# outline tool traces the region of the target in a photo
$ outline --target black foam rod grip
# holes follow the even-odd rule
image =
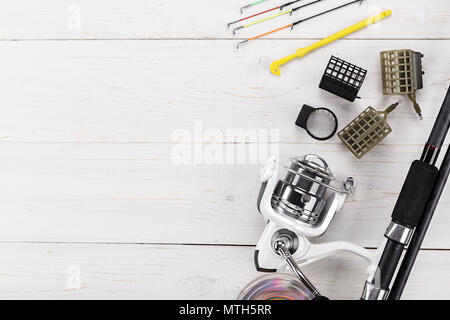
[[[438,174],[438,170],[435,166],[416,160],[412,164],[397,201],[391,218],[396,222],[408,227],[412,228],[416,227],[422,215],[435,183]]]

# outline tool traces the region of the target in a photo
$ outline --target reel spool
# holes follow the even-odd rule
[[[247,285],[240,294],[237,299],[240,300],[313,300],[314,296],[305,285],[302,284],[295,276],[285,273],[283,274],[270,274],[259,277]]]
[[[307,155],[303,157],[291,158],[291,165],[284,168],[288,171],[283,179],[279,180],[274,190],[271,203],[274,210],[279,213],[287,215],[302,222],[314,227],[320,224],[328,213],[325,206],[326,204],[325,194],[328,189],[334,192],[345,193],[349,195],[353,192],[353,178],[349,177],[344,184],[344,188],[341,190],[331,186],[330,184],[335,178],[330,170],[328,165],[325,160],[316,155]]]
[[[282,178],[278,179],[278,159],[272,158],[268,161],[262,175],[262,183],[258,198],[257,205],[259,211],[267,221],[264,231],[256,247],[254,258],[256,269],[262,272],[283,272],[289,264],[300,282],[314,294],[313,286],[301,272],[300,267],[320,260],[341,251],[347,251],[362,257],[370,263],[375,255],[364,248],[349,242],[339,241],[317,244],[313,244],[307,239],[323,235],[328,228],[334,216],[342,207],[346,198],[353,193],[354,183],[353,178],[349,177],[338,187],[332,184],[336,180],[326,161],[322,158],[312,153],[302,157],[292,158],[289,166],[284,167],[286,172]],[[285,283],[278,278],[274,277],[276,283]],[[283,242],[283,249],[278,245]]]

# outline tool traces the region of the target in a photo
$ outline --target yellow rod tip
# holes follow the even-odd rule
[[[390,16],[392,14],[392,10],[388,9],[390,10],[386,10],[384,13],[385,16]]]

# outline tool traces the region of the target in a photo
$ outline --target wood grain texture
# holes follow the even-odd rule
[[[3,255],[9,257],[0,263],[0,298],[63,299],[235,299],[243,287],[262,274],[253,270],[253,247],[125,245],[113,244],[8,244],[2,243],[0,249]],[[360,297],[365,277],[365,263],[358,258],[346,254],[332,257],[324,261],[305,267],[304,271],[317,286],[319,290],[333,299],[356,299]],[[446,251],[422,251],[420,255],[405,292],[405,298],[414,299],[450,299],[448,288],[450,281],[446,274],[450,264],[450,253]]]
[[[173,165],[171,156],[176,143],[171,135],[180,128],[193,133],[194,121],[201,121],[205,129],[278,129],[280,136],[279,157],[284,164],[293,155],[316,153],[326,157],[337,176],[353,175],[358,183],[358,189],[352,201],[348,203],[327,238],[352,240],[366,246],[376,246],[385,227],[411,160],[417,158],[439,108],[448,83],[449,65],[442,52],[450,50],[449,41],[400,41],[404,47],[414,46],[424,52],[426,57],[426,88],[418,94],[426,117],[422,122],[417,119],[409,103],[405,103],[388,118],[394,132],[363,159],[358,161],[342,146],[337,137],[319,145],[293,124],[302,103],[329,107],[336,111],[342,126],[368,105],[388,105],[397,97],[380,97],[381,87],[378,75],[378,50],[399,46],[399,40],[341,41],[333,49],[342,56],[353,56],[355,50],[368,53],[361,63],[371,70],[361,92],[363,99],[352,106],[317,88],[322,71],[317,65],[324,65],[330,56],[326,49],[306,58],[321,64],[298,60],[285,68],[286,74],[280,79],[269,76],[266,66],[269,61],[259,64],[256,60],[260,49],[281,54],[293,43],[280,40],[278,48],[271,48],[268,42],[257,43],[252,52],[230,57],[229,41],[103,41],[69,42],[63,46],[57,42],[4,42],[0,56],[7,61],[0,96],[7,102],[2,110],[9,116],[0,118],[1,149],[3,154],[1,172],[5,178],[0,184],[8,201],[2,204],[2,240],[143,242],[256,244],[264,222],[255,212],[254,204],[259,186],[259,165]],[[448,216],[440,214],[425,245],[432,248],[447,248],[449,244],[447,234]],[[446,211],[449,199],[444,195],[440,206]],[[201,137],[200,142],[210,143],[207,137]],[[249,138],[239,144],[255,142]],[[163,233],[160,225],[168,226]]]
[[[26,41],[1,43],[0,58],[3,62],[0,97],[4,102],[2,110],[7,116],[0,118],[0,137],[7,141],[152,142],[170,142],[173,132],[178,129],[192,130],[195,121],[202,121],[205,129],[279,129],[280,141],[292,143],[311,143],[315,142],[293,124],[302,104],[328,107],[335,111],[342,127],[369,105],[382,109],[400,98],[406,101],[388,118],[394,132],[382,143],[387,144],[422,144],[431,128],[449,84],[450,65],[447,58],[450,51],[450,41],[373,40],[355,41],[340,41],[283,67],[283,77],[272,76],[268,69],[271,62],[312,41],[278,41],[276,46],[269,42],[256,43],[236,53],[232,50],[233,41],[185,41],[80,41],[71,42]],[[418,100],[422,106],[425,120],[419,121],[406,97],[382,96],[379,51],[393,48],[413,48],[424,53],[424,90],[419,91]],[[361,99],[352,104],[319,88],[317,88],[331,53],[370,70],[360,92]],[[328,143],[340,143],[337,136]]]
[[[279,130],[279,142],[270,145],[285,165],[289,157],[314,152],[326,158],[339,180],[348,175],[354,176],[358,188],[321,241],[344,239],[374,248],[381,238],[410,162],[419,155],[450,82],[450,4],[448,0],[421,1],[401,0],[367,0],[361,7],[354,6],[246,46],[235,52],[236,41],[330,7],[331,0],[309,8],[295,15],[250,28],[233,37],[225,24],[239,16],[237,9],[247,1],[79,0],[4,0],[0,6],[1,115],[0,120],[0,251],[3,257],[0,267],[0,298],[41,298],[234,299],[245,284],[254,278],[253,247],[265,226],[255,207],[261,163],[232,164],[172,163],[177,129],[193,134],[195,122],[203,124],[202,137],[193,139],[192,148],[202,152],[208,147],[224,146],[226,155],[235,147],[247,152],[256,145],[264,151],[264,140],[249,136],[240,141],[206,134],[208,128],[220,133],[230,129]],[[388,118],[394,132],[364,158],[357,161],[337,138],[318,144],[293,124],[302,103],[332,108],[337,114],[342,127],[369,105],[381,109],[399,98],[381,96],[379,54],[381,50],[411,48],[424,53],[424,89],[417,94],[426,119],[419,122],[407,100]],[[445,190],[426,241],[405,294],[406,298],[449,299],[450,240],[448,236],[450,197]],[[364,280],[365,264],[345,254],[305,268],[305,272],[330,298],[358,299]],[[370,70],[360,93],[363,99],[351,104],[316,88],[331,53]],[[267,68],[272,61],[355,22],[389,8],[394,12],[391,18],[283,67],[283,77],[273,78]],[[77,290],[66,285],[73,269],[81,271],[81,286]],[[268,8],[275,2],[268,2],[252,11]],[[348,1],[335,0],[333,6]]]
[[[186,1],[180,0],[167,1],[161,0],[99,0],[95,1],[85,0],[42,0],[38,2],[26,0],[10,0],[3,1],[0,13],[0,39],[134,39],[138,38],[157,39],[177,38],[204,39],[231,38],[233,34],[226,28],[226,24],[241,17],[237,9],[248,1],[236,0],[219,1],[203,0]],[[434,0],[432,5],[425,1],[397,0],[368,0],[360,6],[354,5],[304,24],[292,32],[286,31],[275,34],[273,37],[289,38],[320,38],[387,9],[391,9],[395,13],[379,26],[353,34],[350,38],[382,38],[435,39],[450,38],[450,3],[446,0]],[[349,1],[345,0],[334,0],[306,8],[291,17],[287,16],[250,28],[237,36],[241,37],[254,35],[270,29],[317,13]],[[262,4],[246,12],[250,14],[275,6],[282,1]]]
[[[256,244],[265,222],[256,211],[255,203],[260,185],[259,178],[261,165],[211,165],[199,164],[173,165],[170,159],[173,144],[87,143],[12,143],[4,142],[0,145],[1,156],[0,163],[0,191],[5,201],[0,202],[0,241],[46,241],[183,243]],[[283,164],[288,164],[289,157],[309,153],[321,154],[327,160],[340,182],[347,176],[353,176],[358,184],[355,194],[346,204],[336,219],[324,240],[346,239],[370,247],[378,245],[407,172],[410,160],[420,154],[421,146],[401,146],[397,155],[398,146],[381,146],[361,162],[340,145],[307,144],[303,145],[283,144],[280,148],[280,158]],[[426,248],[448,248],[449,202],[448,191],[443,196],[425,244]]]

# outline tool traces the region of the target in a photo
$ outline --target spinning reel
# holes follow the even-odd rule
[[[311,243],[308,239],[319,237],[326,232],[334,216],[342,207],[347,197],[353,194],[354,182],[353,178],[349,177],[343,182],[341,187],[336,187],[331,184],[335,179],[325,160],[316,155],[310,154],[305,156],[293,158],[289,167],[285,167],[286,175],[278,181],[278,173],[279,169],[278,160],[274,158],[269,159],[262,173],[262,183],[257,202],[257,208],[267,221],[267,224],[255,250],[254,257],[256,269],[262,272],[271,272],[284,271],[288,264],[302,284],[309,297],[322,297],[301,271],[300,267],[320,260],[341,251],[348,251],[365,259],[370,262],[374,257],[372,252],[350,242],[340,241],[318,244]],[[243,299],[257,299],[261,292],[261,288],[257,289],[261,284],[258,280],[243,290]],[[274,276],[273,281],[280,281],[280,276]],[[259,292],[256,296],[252,294],[252,288]],[[270,286],[265,285],[268,291]]]

